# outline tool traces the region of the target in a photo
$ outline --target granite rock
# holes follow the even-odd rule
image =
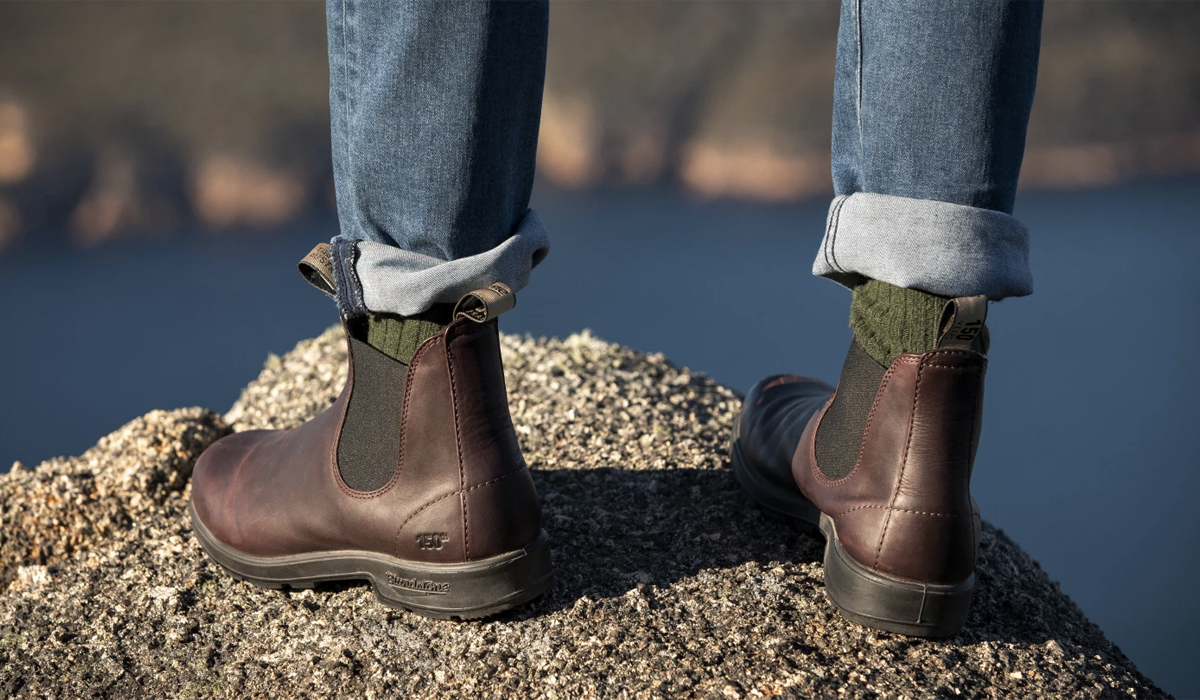
[[[346,376],[342,332],[333,329],[268,364],[224,418],[203,409],[152,412],[116,431],[80,457],[56,459],[0,478],[0,697],[568,697],[1079,697],[1164,697],[1017,545],[990,524],[983,527],[976,599],[964,632],[946,641],[918,640],[862,628],[842,619],[824,597],[820,541],[758,512],[740,493],[727,465],[727,439],[740,398],[734,391],[667,361],[581,335],[551,341],[505,336],[502,341],[513,419],[542,497],[558,576],[551,595],[493,619],[466,623],[429,620],[380,606],[367,586],[348,583],[297,592],[263,590],[235,580],[207,559],[192,536],[186,512],[191,467],[203,448],[230,430],[296,426],[332,402]]]

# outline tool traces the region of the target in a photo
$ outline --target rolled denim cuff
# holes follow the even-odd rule
[[[825,235],[812,272],[852,288],[867,278],[948,297],[985,295],[991,300],[1032,294],[1028,231],[1017,219],[1001,212],[950,203],[871,193],[856,193],[835,197],[830,207]]]
[[[492,249],[479,254],[453,260],[446,260],[407,251],[378,242],[347,239],[339,236],[332,243],[333,268],[339,309],[344,316],[351,317],[372,313],[390,313],[406,316],[421,313],[437,303],[456,303],[463,295],[500,281],[516,292],[527,285],[531,271],[545,256],[549,249],[548,234],[534,210],[529,210],[511,237]]]

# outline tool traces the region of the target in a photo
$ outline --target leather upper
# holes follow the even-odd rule
[[[460,319],[421,345],[408,367],[398,433],[378,438],[400,440],[399,459],[390,482],[371,492],[354,491],[343,482],[337,464],[338,442],[355,382],[371,381],[371,377],[355,377],[353,357],[348,381],[335,403],[308,423],[288,431],[246,431],[221,439],[202,454],[194,470],[192,499],[198,516],[213,535],[235,549],[254,556],[275,556],[337,550],[361,550],[387,554],[403,559],[437,563],[472,561],[519,549],[538,537],[541,527],[540,502],[519,448],[508,410],[496,323]]]
[[[893,578],[928,583],[957,583],[972,575],[979,538],[979,513],[968,487],[982,421],[983,384],[987,358],[970,350],[940,349],[925,353],[899,355],[885,373],[869,415],[854,470],[844,477],[833,481],[822,473],[817,462],[815,444],[817,430],[834,398],[822,382],[799,376],[772,377],[762,381],[748,396],[738,426],[743,450],[759,471],[774,478],[787,467],[801,493],[834,521],[843,548],[862,566]],[[823,396],[819,406],[814,406],[815,396]]]
[[[795,488],[791,467],[792,460],[810,419],[822,409],[834,391],[833,387],[817,379],[798,375],[773,375],[757,383],[746,396],[742,412],[738,416],[736,429],[744,456],[757,466],[760,474],[776,485],[785,488]]]

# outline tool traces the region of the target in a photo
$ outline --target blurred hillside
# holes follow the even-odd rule
[[[85,244],[125,235],[167,232],[194,224],[206,229],[271,227],[331,209],[324,12],[322,3],[76,2],[0,2],[0,249],[25,237],[65,234]],[[675,184],[704,195],[778,200],[822,196],[830,190],[829,135],[837,4],[828,2],[688,2],[554,3],[538,176],[561,186]],[[1041,69],[1022,183],[1031,187],[1078,187],[1137,177],[1200,172],[1200,2],[1117,1],[1113,2],[1052,2],[1047,6]]]

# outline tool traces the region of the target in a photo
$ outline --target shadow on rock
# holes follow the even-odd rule
[[[665,587],[708,570],[738,576],[733,570],[752,562],[764,568],[794,564],[813,571],[816,594],[825,605],[821,568],[825,541],[801,526],[768,516],[744,495],[730,471],[685,469],[647,470],[601,469],[534,470],[534,477],[543,501],[545,526],[551,535],[557,579],[551,595],[533,605],[505,615],[511,619],[524,619],[572,607],[581,599],[617,598],[636,588]],[[963,646],[989,640],[1018,644],[1043,644],[1062,635],[1063,626],[1077,626],[1084,616],[1032,560],[1001,532],[985,523],[976,575],[978,582],[971,614],[962,633],[943,642]]]
[[[622,595],[639,584],[667,585],[706,569],[731,568],[750,561],[769,562],[819,563],[823,553],[823,541],[803,532],[800,527],[768,517],[745,497],[728,470],[671,469],[644,471],[604,469],[533,471],[543,502],[545,526],[551,536],[557,578],[552,599],[556,606],[570,605],[580,597],[600,598]]]

